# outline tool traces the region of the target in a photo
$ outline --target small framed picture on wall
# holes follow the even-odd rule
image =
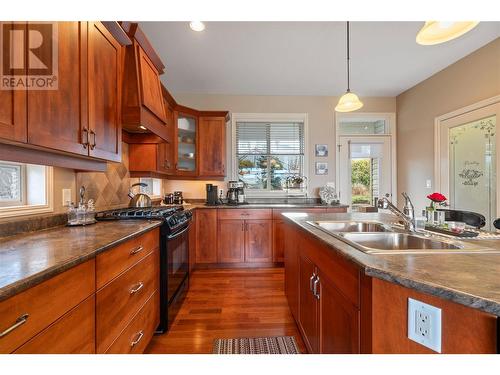
[[[316,162],[315,165],[315,174],[318,175],[327,175],[328,173],[328,163],[326,162]]]
[[[328,155],[328,145],[326,144],[316,144],[315,147],[315,156],[318,157],[327,157]]]

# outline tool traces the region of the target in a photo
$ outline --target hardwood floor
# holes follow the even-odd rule
[[[274,336],[294,336],[301,352],[306,352],[302,339],[289,309],[284,292],[284,268],[270,268],[266,269],[197,270],[191,275],[189,292],[170,331],[166,334],[154,336],[145,353],[168,354],[195,353],[199,354],[211,353],[213,340],[217,338],[228,338]]]

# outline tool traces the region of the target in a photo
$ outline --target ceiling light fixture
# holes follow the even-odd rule
[[[201,31],[205,30],[205,25],[203,22],[199,21],[191,21],[189,24],[190,28],[194,31],[201,32]]]
[[[141,125],[138,127],[143,130],[147,130],[147,128],[145,126]]]
[[[363,107],[363,104],[355,93],[350,92],[350,25],[348,20],[347,25],[347,90],[345,94],[340,98],[338,103],[336,107],[335,106],[335,111],[340,112],[349,112],[357,110]]]
[[[423,45],[434,45],[446,42],[459,37],[476,27],[479,22],[475,21],[453,22],[427,21],[418,33],[416,37],[416,43]]]

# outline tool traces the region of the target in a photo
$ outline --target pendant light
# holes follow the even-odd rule
[[[335,111],[340,112],[349,112],[357,110],[363,107],[363,103],[359,100],[358,96],[350,91],[350,25],[348,20],[347,22],[347,90],[345,94],[340,98],[338,103],[336,107],[335,106]]]
[[[416,40],[417,43],[423,45],[434,45],[446,42],[459,37],[476,27],[479,22],[475,21],[452,22],[426,21],[424,25],[417,35]]]

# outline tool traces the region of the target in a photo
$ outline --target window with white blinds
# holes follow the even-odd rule
[[[284,190],[286,177],[304,174],[304,155],[305,151],[304,122],[261,122],[237,121],[235,135],[236,154],[239,180],[244,182],[247,189],[251,191],[277,191]]]

